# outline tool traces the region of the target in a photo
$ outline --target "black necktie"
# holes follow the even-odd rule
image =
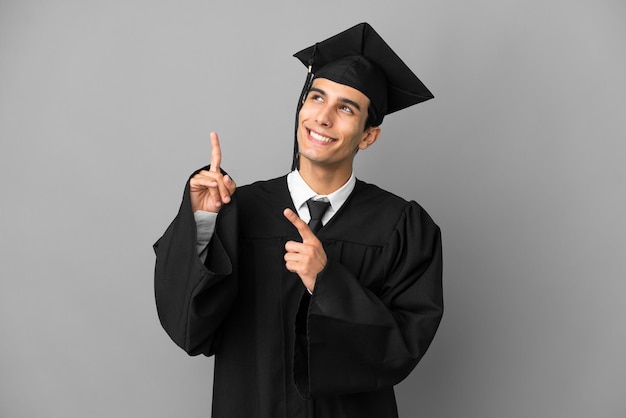
[[[321,229],[322,225],[321,219],[327,210],[330,206],[330,203],[326,201],[317,201],[310,199],[306,202],[311,216],[311,218],[308,224],[313,233],[316,234]]]

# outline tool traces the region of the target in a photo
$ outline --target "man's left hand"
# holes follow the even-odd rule
[[[308,225],[295,213],[290,209],[285,209],[283,213],[286,218],[297,228],[303,242],[289,241],[285,244],[286,253],[284,257],[286,264],[286,268],[290,271],[298,274],[306,288],[312,293],[316,282],[317,274],[323,270],[327,262],[327,257],[321,242],[310,229]]]

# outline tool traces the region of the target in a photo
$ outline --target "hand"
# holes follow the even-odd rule
[[[302,219],[290,209],[285,209],[283,214],[297,229],[302,239],[302,243],[293,241],[288,241],[285,246],[286,252],[284,257],[286,264],[286,268],[290,271],[298,274],[306,288],[311,292],[313,291],[318,273],[322,271],[326,265],[327,261],[327,257],[321,242]]]
[[[218,136],[214,131],[210,135],[212,148],[210,169],[201,171],[190,179],[190,194],[192,210],[194,212],[198,210],[217,213],[224,204],[228,204],[231,200],[231,195],[236,191],[236,183],[227,175],[222,175],[220,170],[221,158],[221,151]]]

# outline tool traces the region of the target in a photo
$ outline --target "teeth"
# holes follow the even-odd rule
[[[331,138],[323,136],[311,130],[310,132],[309,130],[311,137],[319,141],[326,142],[331,142],[332,140]]]

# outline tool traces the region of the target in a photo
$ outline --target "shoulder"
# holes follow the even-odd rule
[[[376,218],[383,218],[387,219],[391,222],[400,218],[410,212],[415,212],[423,214],[430,218],[422,206],[413,200],[409,201],[399,196],[381,188],[375,185],[358,180],[353,195],[353,205],[358,208],[372,213],[377,213]]]
[[[241,201],[257,201],[260,199],[266,199],[270,196],[277,196],[286,192],[288,192],[286,179],[286,175],[272,179],[256,181],[250,184],[238,187],[237,191],[238,197]]]
[[[253,237],[262,237],[281,236],[287,234],[293,228],[283,215],[283,209],[288,208],[293,209],[293,204],[287,187],[286,176],[282,176],[274,179],[259,181],[238,188],[233,197],[237,201],[239,225],[242,236]]]
[[[409,201],[377,186],[358,180],[354,190],[338,214],[337,218],[333,225],[332,232],[328,231],[327,236],[334,239],[375,246],[384,246],[397,234],[415,233],[419,234],[423,231],[435,231],[437,227],[425,210],[416,201]]]
[[[357,179],[354,191],[355,198],[356,197],[364,199],[371,203],[375,202],[379,202],[380,205],[392,207],[401,207],[407,204],[407,200],[377,186]]]
[[[389,228],[396,229],[417,228],[423,230],[431,230],[436,232],[439,228],[427,211],[415,200],[407,200],[395,194],[381,188],[375,185],[360,181],[354,191],[360,190],[359,194],[354,196],[357,197],[358,206],[362,208],[368,205],[375,214],[375,217]]]

